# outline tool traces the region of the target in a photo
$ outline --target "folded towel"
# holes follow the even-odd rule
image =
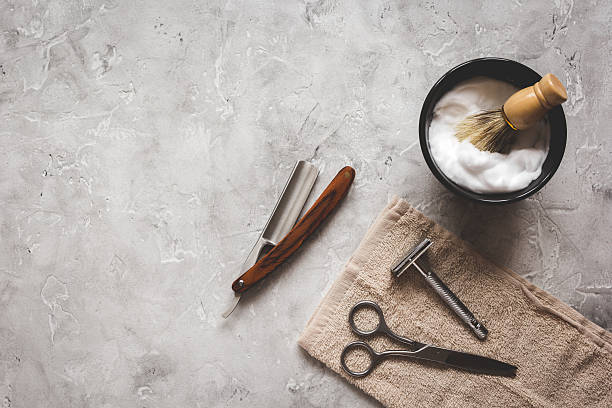
[[[612,334],[594,324],[562,302],[519,276],[486,260],[467,244],[414,209],[405,201],[395,197],[379,216],[311,318],[298,344],[315,358],[385,405],[391,407],[460,407],[477,406],[500,407],[612,407]],[[490,357],[518,366],[516,379],[471,373],[430,363],[406,359],[390,359],[383,362],[366,378],[349,377],[341,368],[340,355],[345,345],[360,338],[351,332],[347,319],[350,308],[360,300],[372,300],[380,305],[390,328],[398,334],[424,343]],[[427,236],[435,243],[421,258],[424,266],[433,269],[490,331],[486,342],[479,341],[472,333],[449,309],[416,271],[407,271],[398,280],[389,271],[394,261]],[[399,347],[384,337],[367,340],[377,351]]]

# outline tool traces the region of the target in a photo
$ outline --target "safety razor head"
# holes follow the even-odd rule
[[[420,256],[426,252],[426,251],[433,243],[430,239],[426,238],[416,246],[410,251],[402,258],[392,267],[391,271],[396,277],[400,277]]]

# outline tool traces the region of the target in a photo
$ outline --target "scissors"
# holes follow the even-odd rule
[[[370,337],[376,334],[383,334],[402,344],[408,346],[409,350],[389,350],[378,353],[368,344],[362,341],[352,342],[343,349],[340,360],[343,369],[350,375],[356,377],[364,377],[371,373],[382,361],[390,357],[405,357],[431,361],[447,365],[456,368],[479,373],[499,376],[512,377],[516,375],[517,367],[497,360],[481,356],[442,348],[418,342],[398,335],[389,329],[385,321],[381,308],[374,302],[368,300],[359,302],[351,309],[348,320],[353,332],[362,337]],[[354,320],[355,313],[361,309],[372,309],[377,313],[378,323],[376,327],[369,331],[359,329]],[[352,371],[346,363],[346,356],[352,350],[365,349],[369,358],[369,365],[364,371]]]

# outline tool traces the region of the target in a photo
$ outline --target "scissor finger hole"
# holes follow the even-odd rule
[[[349,313],[349,323],[354,331],[358,334],[363,335],[369,335],[374,333],[380,329],[382,318],[382,313],[376,304],[370,301],[363,301],[354,306]]]
[[[353,342],[345,347],[341,356],[341,364],[344,370],[349,374],[356,377],[361,377],[370,373],[373,368],[374,364],[375,355],[373,350],[370,346],[363,342]]]

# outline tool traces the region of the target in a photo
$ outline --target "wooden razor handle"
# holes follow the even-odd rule
[[[551,109],[567,100],[567,93],[565,88],[558,78],[549,72],[539,81],[535,84],[514,93],[503,105],[502,110],[509,125],[516,130],[523,130],[532,126],[537,122]]]
[[[312,206],[287,235],[263,257],[254,265],[232,283],[232,290],[237,293],[242,293],[262,279],[288,259],[332,212],[347,194],[355,176],[355,171],[351,166],[346,166],[338,173]]]

